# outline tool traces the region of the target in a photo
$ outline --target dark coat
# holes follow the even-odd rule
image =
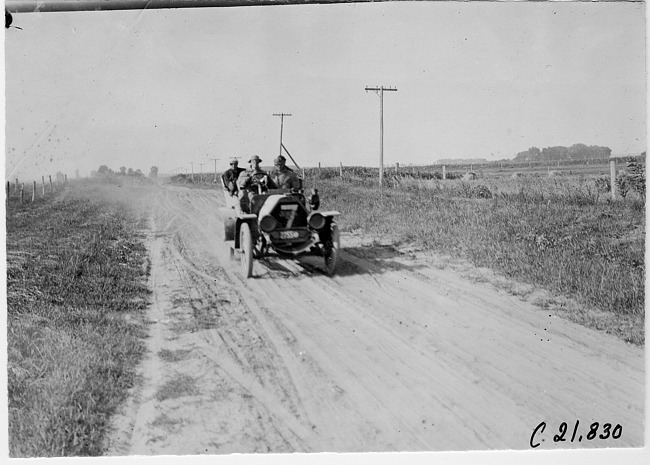
[[[241,172],[246,170],[243,168],[236,167],[228,170],[222,175],[223,184],[229,191],[232,195],[236,193],[237,189],[237,180]]]

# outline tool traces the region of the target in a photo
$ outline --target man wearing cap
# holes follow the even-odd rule
[[[250,205],[254,196],[260,192],[260,186],[262,190],[273,189],[277,188],[275,182],[269,177],[267,172],[261,169],[260,164],[262,161],[259,156],[255,155],[249,160],[250,168],[248,170],[241,172],[237,180],[237,185],[239,189],[239,198],[245,202],[240,202],[243,208],[247,200]]]
[[[300,180],[296,173],[286,166],[286,158],[280,154],[274,161],[275,169],[270,174],[271,178],[279,188],[292,189],[298,189],[302,186]]]
[[[241,172],[246,170],[238,167],[238,162],[235,158],[230,163],[231,168],[225,172],[222,176],[223,185],[227,188],[231,196],[235,195],[237,191],[237,181],[239,176]]]

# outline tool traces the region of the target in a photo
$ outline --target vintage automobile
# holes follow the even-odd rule
[[[239,253],[243,273],[246,278],[251,277],[253,273],[253,260],[264,257],[272,251],[282,257],[295,257],[303,255],[317,255],[323,257],[327,274],[334,275],[339,257],[340,245],[339,230],[335,219],[339,212],[333,211],[319,211],[319,199],[317,190],[313,190],[307,199],[302,189],[267,189],[259,183],[257,193],[249,196],[245,194],[239,197],[231,196],[225,185],[226,207],[223,214],[224,230],[224,239],[227,245],[231,260],[235,255],[235,251]]]

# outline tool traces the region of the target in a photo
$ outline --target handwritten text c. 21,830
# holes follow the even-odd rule
[[[609,423],[603,423],[602,425],[598,422],[593,422],[584,436],[579,433],[579,420],[576,420],[569,438],[567,435],[569,428],[566,422],[561,423],[556,434],[554,434],[552,439],[554,443],[568,442],[580,442],[584,439],[591,441],[595,439],[605,440],[610,438],[615,439],[619,439],[622,434],[622,427],[619,423],[614,426]],[[537,448],[544,440],[543,435],[547,426],[546,422],[542,421],[536,427],[533,431],[530,438],[530,448]]]

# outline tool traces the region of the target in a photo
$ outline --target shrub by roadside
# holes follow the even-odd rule
[[[68,189],[52,198],[31,204],[9,204],[7,212],[7,305],[9,444],[11,457],[56,456],[100,456],[102,441],[111,414],[125,397],[127,389],[133,385],[136,365],[143,353],[144,313],[149,292],[146,287],[147,261],[142,235],[137,230],[144,226],[144,212],[129,207],[124,192],[116,187],[91,182],[86,185],[75,183]]]

